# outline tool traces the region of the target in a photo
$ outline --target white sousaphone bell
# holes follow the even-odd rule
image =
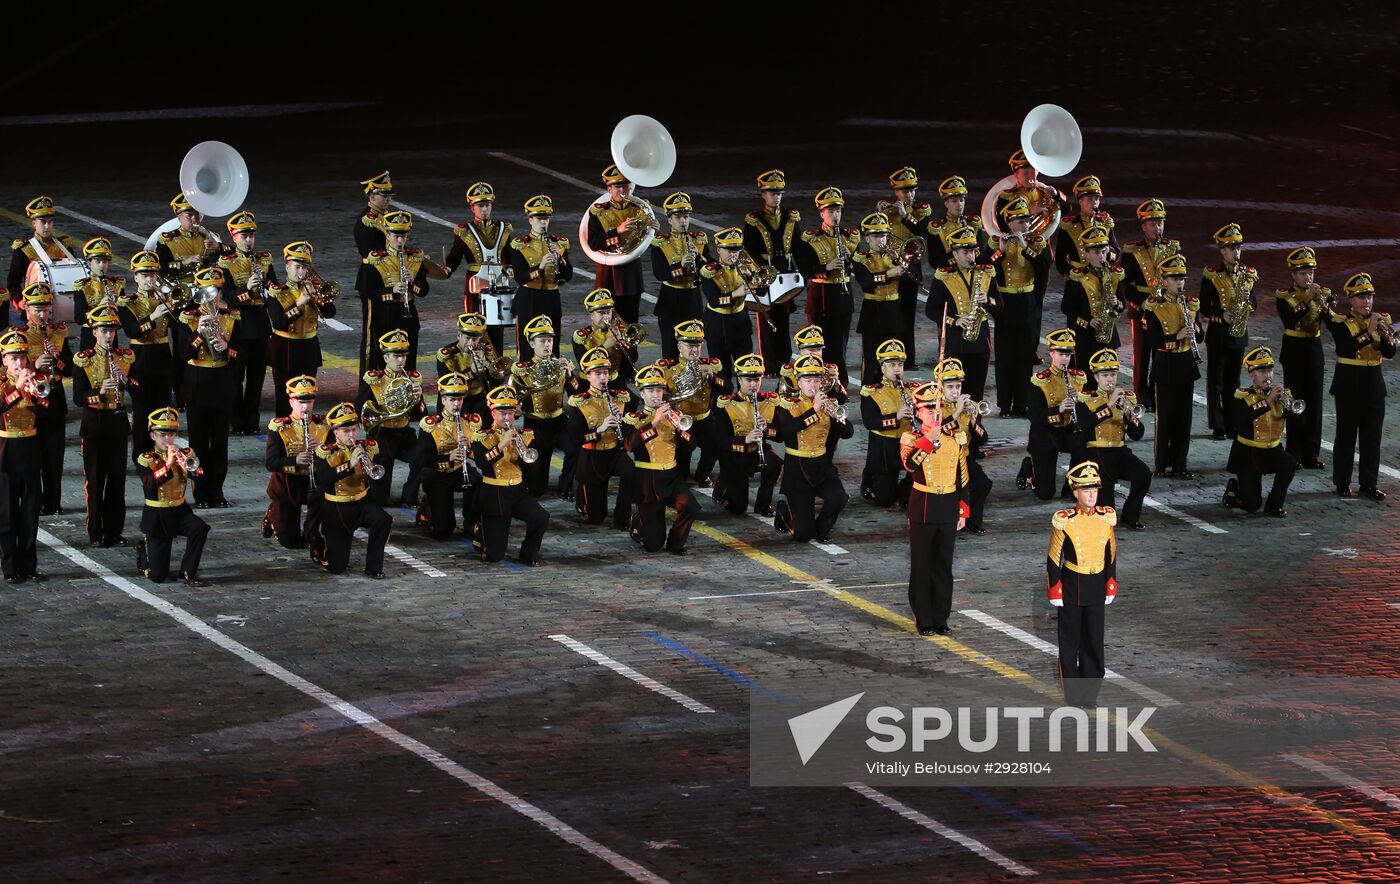
[[[246,199],[250,180],[247,164],[237,150],[224,142],[207,141],[197,144],[187,152],[179,168],[179,186],[192,207],[203,215],[218,217],[229,216],[236,212]],[[145,248],[154,249],[161,235],[179,227],[178,218],[172,218],[156,229],[147,240]],[[214,239],[221,239],[213,231]]]
[[[625,118],[616,125],[611,136],[611,155],[620,172],[630,181],[639,186],[654,187],[663,184],[674,172],[677,155],[674,141],[664,125],[650,116],[635,114]],[[644,254],[654,236],[654,231],[649,229],[640,243],[623,252],[601,252],[590,247],[587,238],[589,213],[585,212],[580,221],[579,230],[579,242],[586,255],[597,264],[613,266],[629,263]],[[654,213],[646,201],[633,196],[632,200],[654,217]],[[607,201],[610,197],[605,191],[594,203]]]
[[[1057,177],[1067,175],[1077,166],[1082,154],[1083,140],[1080,128],[1072,115],[1062,107],[1052,104],[1042,104],[1031,110],[1023,120],[1021,128],[1021,148],[1031,166],[1044,176]],[[993,238],[1003,235],[999,222],[998,210],[1001,194],[1017,185],[1013,174],[1000,180],[989,191],[983,201],[981,212],[984,230]],[[1032,231],[1050,240],[1058,227],[1061,213],[1057,205],[1053,210],[1032,225]],[[1065,198],[1063,193],[1054,191],[1060,200]]]

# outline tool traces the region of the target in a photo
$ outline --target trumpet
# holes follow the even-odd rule
[[[250,269],[247,287],[248,292],[263,298],[265,287],[265,280],[260,263],[255,252],[246,252],[250,265]]]
[[[829,399],[824,402],[822,410],[828,417],[840,424],[846,424],[849,418],[848,409],[844,404],[838,403],[833,400]]]
[[[677,398],[673,397],[665,399],[663,403],[667,408],[669,412],[671,421],[677,430],[682,432],[687,431],[693,426],[694,420],[692,416],[680,411],[678,406],[679,402]]]
[[[385,476],[385,466],[375,463],[370,459],[363,440],[357,439],[353,442],[351,460],[359,460],[362,470],[371,481],[380,481]]]
[[[1140,420],[1146,412],[1145,407],[1136,401],[1136,397],[1124,390],[1115,389],[1108,394],[1110,407],[1119,407],[1126,417],[1134,421]]]
[[[192,451],[187,455],[184,450],[189,447],[189,442],[176,436],[172,445],[168,447],[167,452],[173,452],[175,461],[188,474],[198,473],[201,468],[201,462],[197,455]]]
[[[990,413],[992,409],[991,403],[986,400],[980,400],[974,401],[969,399],[965,408],[968,414],[975,414],[980,417],[984,417]]]
[[[43,399],[48,397],[52,389],[51,383],[47,376],[41,373],[30,372],[26,382],[22,381],[17,386],[30,393],[32,398]]]
[[[1291,414],[1296,415],[1302,414],[1306,408],[1306,401],[1300,398],[1295,398],[1287,388],[1283,388],[1278,400],[1284,411]],[[1266,388],[1264,392],[1266,396],[1270,394],[1274,388],[1271,386]]]
[[[539,455],[538,450],[532,447],[527,447],[523,439],[523,427],[518,429],[514,427],[512,422],[512,429],[516,430],[515,434],[512,438],[512,444],[519,460],[526,464],[532,464],[538,461]]]

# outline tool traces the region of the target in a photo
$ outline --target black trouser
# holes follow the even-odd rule
[[[968,459],[969,474],[970,512],[967,524],[978,527],[982,526],[986,502],[993,486],[992,482],[978,461],[974,459]]]
[[[766,319],[760,318],[758,323],[760,353],[765,363],[765,374],[770,377],[778,376],[780,367],[792,360],[792,346],[790,326],[790,318],[795,309],[792,302],[767,308]]]
[[[990,355],[989,351],[952,354],[962,362],[965,374],[962,391],[974,401],[979,401],[985,398],[986,379],[989,371]],[[950,327],[950,333],[955,333],[959,331],[956,327]],[[1026,375],[1028,383],[1030,374]]]
[[[401,460],[409,464],[408,477],[405,482],[401,497],[404,504],[411,506],[416,505],[417,484],[416,467],[412,459],[416,446],[416,437],[414,428],[410,425],[402,428],[380,428],[373,437],[378,443],[378,452],[374,458],[374,462],[384,467],[384,476],[379,480],[370,482],[369,499],[380,506],[388,506],[393,482],[395,463]]]
[[[616,475],[619,480],[619,490],[613,513],[612,523],[616,528],[625,529],[629,526],[635,498],[636,469],[631,459],[619,448],[599,451],[585,448],[580,451],[577,476],[576,507],[588,524],[602,524],[607,515],[607,494],[609,477]]]
[[[1281,345],[1279,361],[1283,371],[1283,382],[1293,396],[1306,402],[1305,410],[1299,415],[1285,414],[1287,430],[1284,444],[1288,452],[1302,464],[1318,460],[1320,455],[1323,417],[1324,359],[1320,338],[1299,338],[1285,334]]]
[[[847,368],[847,355],[852,317],[854,310],[850,282],[844,287],[839,284],[811,283],[808,288],[807,315],[808,324],[816,326],[821,329],[824,341],[823,360],[838,367],[838,379],[844,385],[850,385],[850,375]]]
[[[42,512],[56,512],[61,506],[61,491],[64,453],[66,445],[65,411],[39,418],[35,423],[40,460],[40,507]]]
[[[784,490],[783,497],[776,506],[779,518],[789,526],[793,539],[800,542],[829,536],[840,514],[848,502],[848,496],[838,476],[832,474],[816,486],[804,484],[790,486],[790,490]],[[822,501],[820,516],[816,512],[816,501],[819,497]]]
[[[1296,460],[1282,446],[1268,449],[1253,449],[1248,456],[1241,459],[1240,469],[1236,470],[1237,492],[1240,505],[1243,510],[1250,513],[1258,511],[1262,503],[1270,510],[1278,509],[1283,506],[1289,488],[1298,468]],[[1267,502],[1262,499],[1262,476],[1270,471],[1274,476]]]
[[[997,369],[996,379],[997,405],[1001,412],[1025,413],[1028,409],[1028,394],[1035,356],[1039,340],[1039,326],[1026,322],[1001,321],[997,326],[994,341]]]
[[[1154,442],[1154,469],[1160,471],[1169,467],[1176,473],[1187,471],[1187,458],[1190,446],[1193,415],[1193,398],[1194,381],[1168,383],[1159,380],[1154,386],[1154,396],[1156,403]]]
[[[953,566],[957,521],[941,522],[909,522],[908,528],[911,562],[908,592],[909,602],[914,613],[916,625],[919,629],[946,626],[951,612],[954,583]]]
[[[529,493],[534,497],[539,498],[547,491],[553,455],[557,449],[568,444],[567,419],[563,416],[552,418],[539,418],[526,415],[524,426],[534,432],[533,446],[539,455],[535,463],[525,465],[523,469]],[[566,478],[561,470],[558,486],[561,493],[573,483],[572,473]]]
[[[482,559],[488,562],[500,562],[504,556],[508,545],[511,520],[516,519],[525,522],[526,532],[520,548],[519,561],[530,562],[538,560],[543,537],[549,522],[549,515],[537,500],[530,495],[523,484],[504,486],[485,484],[480,488],[480,502],[483,545]]]
[[[0,471],[0,495],[3,495],[6,511],[0,526],[0,562],[5,577],[34,574],[37,570],[37,535],[39,515],[39,472],[36,464],[29,460],[16,458],[23,464],[20,469]]]
[[[1206,337],[1207,349],[1207,374],[1206,393],[1208,428],[1213,431],[1228,432],[1229,404],[1240,384],[1245,340],[1237,347],[1234,341],[1225,334],[1223,328],[1217,329],[1220,323],[1212,322]]]
[[[323,508],[322,529],[326,544],[327,570],[335,574],[344,573],[347,569],[351,544],[355,530],[363,526],[368,532],[365,566],[366,573],[383,571],[384,551],[392,526],[392,519],[382,508],[365,498],[351,502],[325,501]]]
[[[661,284],[658,288],[658,299],[654,312],[658,323],[661,342],[662,358],[677,359],[679,355],[674,326],[688,320],[704,319],[707,313],[704,297],[699,288],[677,288]],[[707,323],[706,336],[711,355],[716,355],[714,340]]]
[[[1104,639],[1105,605],[1100,604],[1083,606],[1066,603],[1058,612],[1057,633],[1059,652],[1059,671],[1066,702],[1075,705],[1093,705],[1096,701],[1104,674]]]
[[[718,497],[722,498],[723,505],[730,513],[741,514],[746,513],[749,503],[749,479],[756,470],[760,473],[759,487],[754,502],[755,511],[771,508],[774,488],[782,470],[782,460],[770,447],[766,447],[763,468],[759,468],[757,454],[734,455],[721,453],[719,460]]]
[[[707,308],[704,312],[704,323],[707,347],[711,356],[719,359],[718,373],[724,380],[724,392],[728,393],[734,389],[732,374],[735,360],[752,352],[752,333],[749,314],[747,310],[732,314],[722,314]]]
[[[1094,328],[1075,328],[1076,340],[1076,346],[1074,360],[1074,367],[1086,373],[1084,392],[1092,392],[1097,390],[1098,386],[1096,375],[1090,369],[1090,361],[1093,355],[1102,349],[1117,349],[1108,344],[1102,344],[1097,341]],[[998,334],[1002,331],[998,325]]]
[[[690,432],[692,441],[687,442],[678,436],[676,440],[676,459],[683,478],[687,480],[692,479],[691,455],[698,448],[700,452],[700,457],[693,475],[698,481],[709,478],[717,459],[716,442],[711,438],[712,417],[707,415],[704,419],[695,418]]]
[[[478,498],[480,474],[473,472],[473,481],[467,482],[460,467],[446,473],[438,471],[435,466],[429,465],[421,469],[421,484],[426,504],[422,511],[427,515],[429,536],[442,541],[451,536],[456,526],[454,499],[458,493],[462,494],[461,508],[463,529],[470,536],[471,526],[479,520]]]
[[[1027,451],[1031,461],[1031,479],[1036,497],[1042,500],[1052,500],[1062,483],[1057,478],[1057,462],[1059,453],[1070,453],[1071,460],[1080,443],[1079,437],[1069,428],[1033,427],[1028,440]]]
[[[1155,409],[1155,391],[1150,372],[1155,353],[1154,349],[1149,344],[1144,310],[1129,306],[1129,312],[1134,360],[1133,371],[1133,390],[1139,402],[1149,409]],[[1080,367],[1087,372],[1087,366]]]
[[[1092,461],[1098,465],[1102,485],[1099,495],[1099,505],[1116,506],[1116,483],[1121,480],[1129,482],[1130,489],[1120,514],[1119,524],[1130,524],[1140,521],[1142,506],[1152,478],[1152,470],[1127,447],[1085,447],[1075,459],[1075,465],[1084,461]]]
[[[903,470],[899,449],[899,439],[869,433],[866,462],[862,474],[861,490],[864,496],[878,506],[887,507],[897,502],[906,503],[912,479],[907,473],[901,477]]]
[[[670,551],[683,550],[692,526],[701,511],[699,504],[682,479],[676,467],[663,470],[657,470],[638,468],[637,483],[637,513],[643,548],[648,552],[658,552],[663,546]],[[666,524],[666,509],[669,505],[676,510],[676,517],[668,535]]]
[[[880,301],[867,297],[862,302],[861,311],[856,330],[861,336],[862,365],[861,370],[861,384],[877,383],[883,378],[876,352],[880,345],[891,339],[901,339],[903,328],[903,306],[899,300]],[[907,364],[913,365],[911,358]]]
[[[154,444],[149,434],[148,425],[149,414],[156,409],[170,406],[173,380],[172,361],[168,344],[133,345],[136,359],[130,374],[134,382],[130,390],[132,413],[132,454],[133,464],[138,454],[153,450]]]
[[[231,402],[214,395],[191,395],[186,407],[190,438],[190,446],[201,461],[203,476],[194,480],[194,495],[197,502],[213,505],[225,499],[223,488],[228,468],[228,445]],[[232,367],[216,368],[201,368],[187,365],[187,372],[232,372]],[[200,385],[199,391],[213,389],[215,385]],[[228,390],[234,389],[230,383]]]
[[[1333,453],[1333,482],[1339,488],[1349,486],[1357,451],[1358,435],[1360,444],[1359,459],[1359,484],[1364,491],[1378,488],[1381,442],[1385,410],[1385,398],[1363,400],[1339,395],[1334,397],[1337,422]],[[1310,401],[1307,408],[1313,407]]]
[[[239,342],[239,355],[234,370],[241,395],[231,418],[232,430],[252,435],[262,431],[259,412],[261,395],[267,371],[269,341],[265,338],[260,340],[246,340]]]
[[[596,268],[594,288],[605,288],[613,293],[616,314],[627,324],[638,323],[639,317],[641,295],[645,285],[643,279],[641,266],[644,261],[634,261],[612,266],[600,265]]]
[[[162,514],[154,529],[146,533],[145,538],[148,575],[153,582],[162,584],[169,575],[172,544],[175,537],[182,536],[187,538],[180,568],[183,573],[192,578],[197,576],[204,546],[210,530],[209,525],[199,518],[187,504],[182,505]]]
[[[309,546],[320,560],[324,554],[324,541],[321,535],[321,525],[324,494],[311,488],[309,478],[285,473],[274,473],[270,475],[267,491],[270,501],[266,516],[271,524],[276,538],[281,546],[288,549],[298,549]],[[301,514],[303,504],[306,508],[304,522]]]
[[[315,378],[322,363],[322,355],[318,338],[293,339],[274,335],[268,342],[267,359],[273,378],[275,406],[274,416],[278,417],[290,415],[289,400],[286,391],[286,384],[291,378],[306,375]]]
[[[84,408],[80,425],[81,449],[85,480],[87,521],[86,526],[89,539],[94,542],[112,541],[121,536],[124,527],[125,505],[126,454],[130,432],[129,420],[125,411]]]
[[[896,335],[903,343],[906,351],[907,363],[911,366],[917,365],[916,337],[915,333],[918,308],[919,280],[911,274],[905,274],[898,282],[900,313],[899,329]]]
[[[513,302],[513,309],[516,319],[517,349],[523,361],[530,349],[524,333],[525,327],[531,320],[540,315],[549,316],[554,329],[554,343],[551,355],[558,356],[561,338],[567,340],[562,324],[562,310],[559,289],[541,290],[522,286],[516,293]]]

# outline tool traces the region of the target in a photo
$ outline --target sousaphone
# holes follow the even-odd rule
[[[674,171],[677,154],[674,141],[664,125],[652,117],[638,114],[626,117],[615,126],[611,138],[611,155],[621,174],[638,186],[653,187],[663,184]],[[654,238],[654,231],[648,228],[641,240],[616,251],[597,251],[589,245],[587,236],[590,213],[586,211],[581,218],[579,228],[579,243],[586,255],[597,264],[613,266],[629,263],[644,254]],[[634,196],[631,200],[639,205],[654,221],[655,216],[649,203]],[[605,191],[594,203],[605,202],[611,198]]]
[[[1021,148],[1031,166],[1044,176],[1057,177],[1067,175],[1077,166],[1082,154],[1083,142],[1081,130],[1072,115],[1062,107],[1052,104],[1042,104],[1030,111],[1024,119],[1021,128]],[[998,212],[1001,194],[1017,185],[1014,173],[998,181],[988,192],[982,204],[981,213],[984,229],[991,238],[1005,235],[1000,227]],[[1060,220],[1059,200],[1064,200],[1066,195],[1051,186],[1041,184],[1046,196],[1057,198],[1051,211],[1041,215],[1032,223],[1031,230],[1049,240],[1057,230]]]
[[[180,187],[193,209],[206,216],[223,217],[234,214],[246,199],[250,181],[247,164],[235,148],[218,140],[198,143],[188,151],[180,166],[178,175]],[[178,228],[179,222],[177,216],[162,224],[148,238],[145,248],[154,249],[162,234]],[[214,238],[222,242],[217,233],[210,231]]]

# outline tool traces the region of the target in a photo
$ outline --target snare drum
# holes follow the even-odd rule
[[[805,287],[805,280],[801,273],[793,271],[779,273],[774,281],[769,287],[767,295],[760,299],[760,303],[769,306],[787,303],[801,293]]]
[[[515,326],[515,319],[513,308],[513,299],[515,292],[512,288],[496,287],[484,291],[481,296],[482,308],[488,326]]]

